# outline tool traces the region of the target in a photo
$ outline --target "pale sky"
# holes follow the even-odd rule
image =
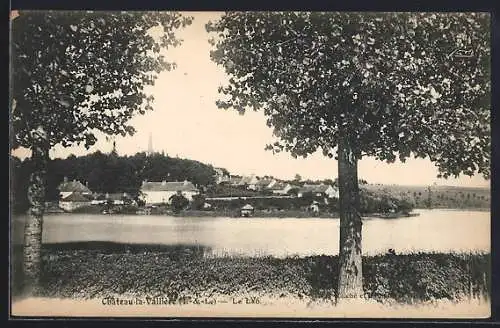
[[[232,109],[226,110],[218,109],[214,102],[219,98],[217,88],[226,83],[227,77],[222,69],[210,60],[209,51],[208,34],[205,30],[205,24],[210,20],[218,17],[218,13],[190,13],[194,18],[193,24],[176,34],[185,41],[180,47],[168,50],[167,55],[169,60],[177,62],[178,67],[175,71],[161,73],[151,92],[155,97],[154,110],[133,118],[131,122],[138,132],[132,137],[116,137],[117,152],[121,155],[132,155],[138,152],[147,150],[149,134],[152,133],[154,150],[159,152],[164,151],[169,155],[196,160],[228,169],[232,174],[241,174],[272,175],[279,178],[290,179],[298,173],[305,179],[337,178],[337,161],[327,158],[320,153],[312,155],[305,159],[294,159],[287,153],[276,155],[264,150],[265,145],[273,141],[272,130],[267,127],[263,113],[250,111],[242,116]],[[437,169],[429,160],[413,159],[403,163],[388,164],[369,158],[363,158],[359,164],[359,177],[371,183],[410,185],[448,185],[478,187],[489,187],[490,181],[478,176],[470,178],[466,176],[455,179],[437,179]],[[82,155],[100,150],[104,152],[112,151],[112,143],[103,136],[99,136],[99,142],[88,150],[78,146],[69,148],[55,147],[50,153],[51,157],[66,158],[69,154]],[[30,156],[28,151],[19,150],[13,154],[20,157]]]

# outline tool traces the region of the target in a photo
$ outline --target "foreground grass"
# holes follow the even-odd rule
[[[46,297],[91,299],[117,295],[164,297],[175,302],[188,298],[212,297],[216,295],[274,295],[278,297],[291,297],[295,299],[330,300],[335,296],[338,271],[336,256],[313,256],[304,258],[292,257],[281,259],[270,257],[215,257],[205,256],[208,250],[199,246],[132,245],[100,242],[86,242],[84,243],[50,244],[43,246],[43,268],[42,287],[39,296]],[[407,255],[397,255],[389,254],[364,258],[363,273],[365,296],[376,301],[392,300],[396,302],[409,304],[437,300],[458,301],[465,298],[489,296],[490,292],[490,254],[457,254],[419,253]],[[20,296],[22,283],[22,248],[17,246],[13,249],[12,274],[12,297]]]

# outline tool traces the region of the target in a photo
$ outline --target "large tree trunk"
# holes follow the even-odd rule
[[[338,175],[340,200],[340,234],[339,257],[339,269],[338,292],[337,299],[358,298],[363,297],[362,272],[362,254],[361,243],[362,221],[359,211],[359,190],[357,172],[357,159],[347,137],[345,137],[339,142],[338,153]]]
[[[24,251],[23,255],[24,283],[25,292],[29,294],[36,294],[40,288],[41,265],[41,256],[43,217],[45,206],[45,187],[46,171],[48,159],[48,148],[43,143],[32,147],[32,159],[34,166],[33,171],[30,176],[30,183],[28,189],[28,198],[30,206],[24,232]]]

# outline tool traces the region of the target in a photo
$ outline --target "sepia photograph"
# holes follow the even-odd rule
[[[491,115],[491,15],[487,12],[217,11],[103,11],[10,10],[9,164],[10,317],[287,318],[378,318],[475,319],[491,317]]]

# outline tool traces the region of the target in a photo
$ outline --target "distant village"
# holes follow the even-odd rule
[[[189,180],[179,181],[143,181],[138,195],[131,195],[125,192],[115,193],[95,193],[87,185],[80,181],[64,179],[59,186],[59,197],[58,207],[63,210],[69,212],[95,205],[128,206],[136,206],[146,209],[171,205],[174,196],[182,196],[191,204],[197,196],[203,196],[202,208],[209,211],[212,207],[211,201],[229,201],[234,199],[269,198],[300,198],[310,194],[315,200],[311,202],[309,209],[314,212],[319,212],[319,199],[326,203],[339,197],[339,190],[334,184],[316,183],[302,183],[298,181],[293,183],[271,177],[260,177],[255,175],[243,176],[229,174],[227,170],[220,168],[214,168],[217,189],[225,192],[207,192],[207,188],[203,187],[198,188]],[[241,207],[241,214],[245,216],[252,213],[254,207],[248,203]]]
[[[52,170],[51,197],[47,201],[47,212],[74,212],[110,214],[114,213],[157,214],[168,214],[189,211],[188,215],[207,215],[227,215],[252,216],[256,210],[261,215],[275,216],[279,211],[282,215],[291,215],[295,217],[307,217],[322,214],[337,215],[339,192],[336,181],[329,179],[316,181],[304,180],[298,175],[292,180],[279,179],[272,176],[244,175],[233,175],[226,169],[186,159],[173,158],[153,150],[151,134],[147,151],[130,157],[118,157],[114,142],[111,154],[95,153],[85,157],[63,160]],[[369,184],[364,180],[360,180],[360,213],[408,213],[414,208],[429,208],[433,207],[454,208],[466,207],[477,208],[488,208],[490,203],[489,190],[428,186],[386,186],[378,184]],[[18,161],[18,179],[18,195],[25,195],[26,177],[19,169],[20,165],[29,165]],[[130,165],[149,170],[136,173],[126,170]],[[88,178],[96,172],[100,172],[97,181],[94,175],[93,184],[89,185]],[[105,172],[113,172],[111,181]],[[116,179],[122,183],[110,186]],[[121,161],[122,167],[114,164],[117,160]],[[102,163],[111,165],[103,168]],[[70,179],[66,176],[81,177]],[[78,172],[82,167],[86,170]],[[105,180],[104,184],[99,181]]]

